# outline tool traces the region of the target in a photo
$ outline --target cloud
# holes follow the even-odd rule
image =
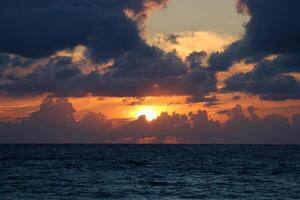
[[[239,73],[234,75],[225,81],[224,91],[241,91],[246,92],[252,94],[259,95],[261,99],[268,100],[277,100],[296,99],[300,99],[300,82],[293,76],[288,73],[295,72],[299,72],[300,68],[299,56],[294,54],[290,55],[280,55],[270,60],[264,60],[259,62],[254,68],[254,69],[246,73]]]
[[[249,73],[241,74],[235,75],[226,81],[225,91],[244,91],[253,94],[259,95],[261,99],[266,100],[279,100],[296,99],[300,99],[300,82],[296,80],[293,76],[289,75],[277,75],[273,77],[260,78],[255,76],[255,74]]]
[[[300,99],[300,82],[291,74],[300,72],[300,62],[299,58],[300,50],[298,43],[300,42],[299,38],[300,30],[298,24],[300,24],[300,16],[298,11],[299,3],[291,0],[286,1],[276,0],[268,0],[264,1],[254,0],[238,0],[237,7],[239,13],[250,15],[251,19],[245,26],[245,34],[241,39],[231,44],[222,53],[221,51],[212,53],[209,59],[209,63],[210,69],[218,71],[226,71],[237,62],[255,63],[254,69],[243,73],[236,73],[225,81],[224,91],[228,91],[233,92],[237,91],[246,92],[250,94],[258,95],[262,100],[277,100]]]
[[[144,23],[152,9],[165,6],[168,0],[125,0],[121,2],[114,1],[82,0],[72,4],[69,0],[55,1],[46,0],[42,3],[36,0],[24,1],[13,0],[12,2],[5,1],[0,3],[0,21],[3,25],[3,30],[0,34],[0,80],[0,91],[10,96],[38,95],[48,93],[61,97],[93,95],[91,96],[132,97],[177,95],[197,97],[200,101],[206,101],[206,96],[216,90],[216,82],[215,73],[208,70],[199,63],[190,69],[190,65],[178,57],[177,52],[166,52],[145,42],[141,36],[144,29]]]
[[[128,53],[110,62],[98,65],[93,63],[88,59],[84,57],[78,60],[74,60],[73,56],[56,54],[48,58],[33,60],[31,65],[22,67],[12,67],[4,68],[5,73],[1,74],[0,79],[0,90],[12,96],[37,95],[47,93],[62,97],[76,96],[77,97],[89,95],[96,96],[127,97],[162,96],[168,95],[187,96],[195,96],[202,101],[206,101],[205,96],[216,90],[216,80],[215,73],[209,70],[202,64],[206,54],[205,52],[194,52],[191,56],[193,60],[183,62],[174,52],[166,53],[155,47],[150,47],[136,52]],[[26,73],[21,73],[19,68],[24,68],[28,69]]]
[[[184,59],[191,53],[195,51],[204,51],[208,53],[211,53],[215,51],[222,51],[227,46],[236,40],[236,38],[232,36],[218,34],[214,32],[202,31],[187,31],[185,32],[181,32],[167,35],[161,34],[156,34],[154,38],[149,41],[149,43],[158,47],[162,49],[167,52],[171,52],[175,50],[180,58]]]
[[[123,99],[123,102],[127,104],[125,105],[133,106],[140,105],[144,104],[142,103],[147,99],[144,97],[138,97],[134,98],[132,99],[134,100],[130,99]]]
[[[47,57],[58,51],[82,45],[88,47],[88,54],[96,61],[101,61],[120,56],[127,52],[146,45],[140,35],[143,22],[147,16],[147,12],[156,7],[166,5],[166,0],[126,0],[118,1],[114,0],[110,1],[100,0],[81,0],[74,2],[67,0],[46,0],[42,2],[35,0],[21,1],[23,0],[13,0],[11,1],[1,1],[0,6],[0,22],[2,26],[0,37],[0,52],[5,53],[17,54],[26,57],[34,58]]]
[[[93,113],[88,113],[81,121],[77,122],[74,118],[75,110],[70,102],[65,98],[55,98],[50,96],[45,98],[38,111],[34,112],[29,116],[20,122],[15,124],[3,123],[0,125],[1,133],[1,138],[8,142],[15,142],[28,143],[32,142],[43,143],[69,143],[82,141],[84,143],[94,142],[98,140],[100,142],[104,140],[105,135],[97,134],[103,132],[111,127],[111,123],[101,114]]]
[[[217,84],[216,71],[227,70],[234,62],[257,63],[253,71],[242,73],[235,72],[233,76],[226,81],[223,91],[245,91],[251,94],[259,95],[263,99],[274,100],[299,99],[299,82],[291,73],[299,72],[299,48],[297,44],[299,29],[296,25],[300,20],[296,8],[297,3],[290,1],[277,1],[239,0],[236,7],[240,13],[251,15],[251,19],[246,25],[246,34],[239,40],[229,36],[220,35],[210,32],[185,32],[158,36],[149,44],[144,41],[142,36],[148,13],[156,7],[165,7],[167,0],[125,0],[121,2],[96,0],[81,0],[75,3],[65,0],[40,2],[35,0],[25,1],[14,0],[0,2],[0,21],[4,28],[0,35],[0,92],[11,96],[37,95],[48,93],[61,97],[89,95],[103,97],[107,96],[116,97],[134,97],[174,95],[181,96],[188,96],[186,101],[190,103],[207,102],[206,106],[213,106],[217,104],[217,99],[212,97],[212,93],[218,91]],[[278,56],[272,60],[264,60],[265,56]],[[219,81],[219,88],[223,84],[223,80]],[[82,44],[80,52],[78,46]],[[208,58],[209,67],[206,67]],[[278,22],[282,25],[279,29]]]
[[[113,69],[112,75],[116,77],[139,77],[150,78],[153,80],[157,78],[169,76],[176,76],[183,75],[187,72],[187,68],[185,63],[183,63],[181,59],[179,59],[175,53],[166,53],[156,47],[152,47],[147,49],[141,49],[140,51],[136,52],[129,53],[123,56],[116,59]]]
[[[118,126],[113,126],[112,120],[106,119],[104,115],[100,113],[87,113],[81,120],[77,121],[74,118],[75,110],[72,105],[66,98],[57,98],[49,96],[41,104],[40,109],[21,121],[13,123],[0,123],[0,138],[1,143],[150,143],[218,143],[269,144],[300,144],[300,114],[293,115],[291,121],[280,115],[268,115],[262,118],[258,117],[254,107],[248,107],[246,111],[238,104],[234,108],[221,112],[228,115],[228,121],[221,123],[209,118],[207,111],[201,110],[195,113],[183,114],[162,112],[155,120],[148,122],[144,115],[135,120],[124,122]]]
[[[235,62],[241,61],[243,59],[247,59],[248,61],[255,62],[265,56],[277,54],[292,54],[299,53],[300,49],[299,45],[300,39],[299,40],[300,29],[298,25],[300,22],[300,16],[298,10],[300,2],[292,0],[283,1],[281,0],[267,0],[263,1],[257,0],[238,0],[237,7],[239,12],[245,14],[249,14],[251,17],[250,21],[245,25],[245,34],[241,39],[233,43],[223,52],[216,52],[212,54],[209,61],[211,68],[218,71],[222,71],[226,70]]]

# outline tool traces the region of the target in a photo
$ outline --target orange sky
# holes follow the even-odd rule
[[[262,101],[257,98],[259,97],[251,97],[241,94],[221,94],[216,96],[220,99],[220,104],[212,107],[204,107],[202,103],[189,105],[185,103],[185,97],[178,97],[174,96],[168,97],[146,97],[143,101],[133,98],[109,98],[111,97],[103,98],[95,97],[73,98],[68,98],[77,111],[75,115],[79,120],[84,114],[90,111],[93,112],[100,112],[104,114],[109,118],[120,119],[134,119],[137,117],[137,113],[145,108],[150,109],[159,114],[166,111],[170,113],[174,112],[183,113],[194,112],[200,109],[204,109],[208,111],[209,115],[213,118],[222,121],[227,120],[226,116],[217,114],[218,111],[231,108],[238,104],[242,105],[244,108],[248,106],[253,106],[257,108],[257,114],[264,115],[274,113],[283,114],[281,115],[288,116],[300,112],[300,100],[276,101]],[[40,104],[45,95],[44,96],[16,98],[10,97],[0,97],[0,121],[9,121],[28,116],[32,112],[38,110]],[[239,100],[233,100],[233,96],[240,96]]]

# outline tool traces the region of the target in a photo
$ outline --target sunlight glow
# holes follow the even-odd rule
[[[155,119],[158,115],[158,114],[155,110],[148,107],[147,107],[143,108],[143,109],[136,112],[136,116],[137,118],[144,115],[145,116],[147,121],[151,121]]]

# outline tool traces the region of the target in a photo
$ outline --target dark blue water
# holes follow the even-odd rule
[[[300,199],[300,146],[255,146],[223,145],[0,145],[0,199],[89,199],[154,199],[259,199]]]

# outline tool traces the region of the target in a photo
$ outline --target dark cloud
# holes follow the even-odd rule
[[[172,101],[167,104],[169,105],[178,105],[183,104],[183,102],[177,101]]]
[[[178,44],[178,38],[179,38],[183,37],[177,34],[170,34],[168,35],[167,36],[166,41],[171,43],[172,44]]]
[[[293,115],[291,122],[285,117],[278,115],[268,115],[262,118],[257,116],[254,107],[249,107],[245,110],[238,104],[234,108],[221,112],[228,115],[228,121],[221,123],[209,118],[208,114],[205,110],[200,110],[196,113],[182,114],[175,113],[169,114],[165,112],[161,113],[159,117],[149,123],[143,115],[136,120],[132,121],[123,122],[117,126],[113,126],[113,121],[107,119],[100,113],[88,113],[81,120],[77,121],[74,118],[75,108],[64,98],[55,98],[50,96],[43,101],[40,109],[18,123],[0,123],[0,139],[1,143],[132,143],[147,142],[162,143],[166,142],[189,143],[217,143],[270,144],[300,144],[300,114]]]
[[[187,73],[187,68],[185,63],[183,63],[181,59],[177,57],[176,53],[165,53],[161,50],[155,47],[150,47],[146,49],[140,49],[139,51],[126,54],[118,58],[115,63],[112,70],[112,75],[115,77],[142,77],[152,79],[152,80],[162,78],[160,77],[174,76],[178,76],[183,75]]]
[[[279,0],[268,0],[264,1],[256,0],[239,0],[237,4],[238,11],[243,14],[248,14],[252,17],[245,27],[246,28],[244,36],[239,40],[230,45],[224,52],[216,52],[211,55],[209,61],[210,68],[217,71],[226,71],[234,62],[238,62],[244,59],[245,62],[256,63],[254,70],[246,73],[239,73],[225,81],[225,91],[241,91],[260,96],[261,99],[270,100],[300,99],[300,83],[296,78],[288,73],[300,72],[300,58],[299,60],[300,49],[299,45],[300,41],[299,37],[300,31],[300,15],[298,11],[300,2],[289,0],[285,1]],[[277,58],[268,59],[264,57],[277,55]]]
[[[145,97],[136,97],[134,100],[127,104],[128,105],[133,106],[138,105],[142,105],[143,103],[146,99]]]
[[[206,102],[205,107],[214,106],[212,105],[217,105],[218,100],[215,96],[211,97],[195,96],[190,96],[192,97],[188,97],[186,100],[186,103],[192,104],[190,103]]]
[[[137,97],[145,96],[178,95],[192,96],[194,100],[206,101],[205,96],[216,90],[216,78],[214,73],[202,66],[202,60],[206,56],[206,52],[196,52],[188,58],[187,62],[182,61],[175,52],[167,53],[158,48],[149,46],[141,37],[148,11],[158,6],[164,6],[168,0],[126,0],[122,1],[112,0],[81,0],[74,2],[69,0],[55,1],[46,0],[42,2],[35,0],[26,1],[15,0],[11,1],[1,1],[0,6],[0,22],[3,28],[0,34],[0,57],[0,90],[10,95],[17,96],[50,93],[60,97],[93,95],[94,96]],[[60,50],[67,50],[71,52],[77,45],[84,45],[86,49],[84,61],[76,62],[69,57],[65,57],[54,53]],[[99,67],[108,61],[112,61],[111,65],[101,71]],[[17,60],[29,60],[33,63],[29,65],[23,61],[16,64]],[[84,72],[83,67],[94,66],[89,72]],[[27,72],[23,74],[19,68],[26,68]],[[176,40],[176,36],[170,36],[170,40]]]
[[[213,91],[217,90],[216,84],[217,86],[217,79],[215,73],[211,71],[204,66],[204,59],[206,58],[207,54],[206,52],[202,51],[198,52],[192,52],[186,59],[189,69],[189,73],[186,79],[190,86],[190,89],[192,89],[190,96],[186,100],[187,103],[191,103],[206,102],[209,104],[216,103],[218,100],[214,97],[207,97],[206,95]],[[198,87],[192,87],[192,84],[198,85]]]
[[[16,66],[22,67],[26,67],[31,66],[29,65],[33,63],[28,61],[30,60],[28,59],[22,58],[22,57],[9,54],[0,54],[0,69],[9,68],[18,67]]]
[[[231,99],[236,100],[240,100],[241,98],[241,96],[235,96]]]
[[[212,102],[209,101],[202,106],[207,107],[211,107],[219,105],[220,104],[216,101],[214,101]]]
[[[22,95],[26,95],[30,94],[35,95],[42,94],[46,92],[51,92],[55,93],[59,96],[64,96],[71,95],[78,96],[75,88],[78,83],[72,81],[83,76],[78,66],[73,64],[71,58],[67,57],[50,57],[45,64],[45,62],[40,63],[36,62],[36,67],[33,68],[31,72],[24,74],[14,71],[2,75],[1,79],[4,80],[0,87],[2,91],[6,92],[11,95],[17,96]],[[79,89],[78,93],[82,92]],[[70,84],[74,84],[73,86]]]
[[[245,33],[242,39],[232,44],[223,52],[216,52],[212,54],[209,62],[212,69],[220,71],[228,69],[235,61],[239,61],[242,59],[246,59],[251,62],[256,61],[267,55],[280,54],[294,54],[300,52],[300,45],[299,47],[300,40],[299,36],[300,32],[300,15],[298,11],[300,4],[300,2],[292,0],[288,0],[284,1],[280,0],[239,0],[237,6],[239,11],[250,15],[251,17],[250,21],[246,24],[245,29],[246,27]]]
[[[7,70],[11,70],[17,68],[29,68],[35,62],[31,59],[29,59],[22,57],[10,54],[2,53],[0,53],[0,81],[5,75],[5,73]],[[12,75],[11,77],[13,77]]]
[[[197,68],[199,66],[203,66],[203,59],[206,58],[207,54],[205,51],[201,51],[199,52],[193,52],[189,55],[188,55],[186,59],[187,63],[189,63],[190,68]]]
[[[0,41],[0,52],[5,53],[11,53],[33,58],[47,57],[53,54],[57,51],[74,47],[78,45],[84,45],[88,47],[90,56],[97,61],[117,57],[138,47],[147,46],[140,36],[140,25],[147,15],[147,11],[153,7],[165,4],[166,0],[124,0],[120,1],[116,0],[79,0],[75,2],[70,0],[46,0],[42,2],[37,0],[30,0],[26,1],[18,0],[5,0],[0,2],[0,22],[1,26]],[[126,15],[126,10],[131,12],[131,19]]]
[[[246,92],[252,94],[259,95],[261,99],[270,100],[300,99],[300,82],[294,76],[287,74],[294,72],[299,72],[300,68],[299,55],[281,55],[271,60],[264,60],[258,63],[252,71],[245,73],[240,73],[233,76],[225,81],[225,91],[239,91]]]
[[[211,92],[215,91],[217,82],[215,73],[202,66],[203,52],[196,63],[195,57],[193,63],[188,62],[186,63],[179,59],[175,53],[165,53],[159,49],[154,47],[150,47],[137,52],[132,52],[119,57],[108,67],[100,73],[96,64],[92,64],[94,67],[90,72],[84,73],[82,69],[91,65],[91,63],[86,60],[75,62],[69,57],[56,55],[42,61],[38,59],[32,66],[32,70],[25,74],[19,72],[17,68],[14,70],[1,75],[3,81],[0,85],[0,90],[14,96],[29,95],[36,95],[46,93],[51,93],[57,96],[65,97],[72,96],[84,96],[90,94],[94,96],[134,97],[172,95],[177,95],[192,96],[193,102],[200,101],[206,101],[210,99],[204,98]]]
[[[92,113],[88,113],[81,121],[77,122],[74,118],[75,110],[70,102],[64,98],[56,98],[49,96],[42,103],[39,110],[33,113],[28,117],[24,119],[20,122],[15,124],[3,123],[0,125],[1,141],[28,143],[65,143],[65,142],[69,143],[82,141],[84,143],[97,142],[97,141],[101,142],[106,141],[100,137],[104,137],[104,132],[111,128],[111,124],[102,114]]]
[[[246,92],[252,94],[259,95],[261,99],[266,100],[277,100],[296,99],[300,99],[300,82],[292,76],[288,75],[278,75],[271,77],[267,77],[261,78],[257,77],[252,73],[248,73],[244,74],[239,74],[235,75],[227,80],[226,81],[225,91],[239,91]]]

